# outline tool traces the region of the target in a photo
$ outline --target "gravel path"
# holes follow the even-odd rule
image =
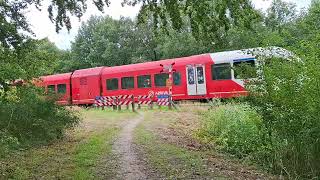
[[[121,132],[120,131],[119,137],[115,142],[113,148],[113,153],[119,158],[120,162],[120,170],[118,173],[118,179],[133,180],[142,180],[147,179],[147,176],[145,172],[145,167],[144,169],[143,163],[141,163],[136,152],[135,151],[133,147],[133,133],[135,128],[139,123],[143,121],[144,118],[142,114],[140,116],[136,118],[129,121],[124,127]]]

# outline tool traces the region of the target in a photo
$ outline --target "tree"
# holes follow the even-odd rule
[[[240,26],[250,28],[251,26],[251,22],[259,19],[259,15],[252,5],[250,0],[245,0],[241,1],[235,0],[201,0],[203,1],[195,0],[185,0],[181,1],[177,0],[157,0],[153,1],[137,0],[124,0],[124,4],[133,5],[140,3],[143,5],[138,17],[140,22],[144,22],[149,19],[149,14],[153,18],[155,30],[161,27],[165,29],[171,27],[176,30],[182,30],[184,23],[184,17],[187,16],[194,36],[198,39],[203,40],[207,40],[210,42],[218,42],[220,35],[220,31],[226,31],[233,26]]]
[[[175,0],[155,1],[133,0],[124,0],[123,4],[135,5],[142,2],[142,8],[139,14],[139,20],[148,26],[147,16],[152,15],[152,23],[154,27],[162,27],[167,30],[171,28],[181,31],[183,26],[183,17],[188,17],[188,24],[193,36],[198,40],[211,44],[221,40],[221,32],[228,29],[233,26],[250,27],[251,21],[258,19],[259,15],[252,7],[251,1],[247,0],[241,1],[232,0],[198,1],[191,0],[179,1]],[[12,74],[19,78],[25,78],[17,76],[30,70],[19,65],[18,56],[23,57],[25,52],[24,48],[30,45],[29,35],[18,33],[24,31],[33,34],[25,17],[24,10],[33,5],[41,10],[44,0],[20,0],[16,1],[6,0],[0,0],[0,22],[1,26],[0,33],[0,41],[1,57],[6,58],[4,64],[1,68],[0,74],[6,74],[6,76],[2,76],[1,85],[9,80],[5,78],[9,76],[12,80]],[[74,16],[81,18],[86,10],[86,0],[51,0],[48,7],[49,17],[56,26],[57,33],[64,26],[69,30],[71,27],[70,16]],[[148,43],[147,53],[135,54],[132,49],[126,49],[125,54],[117,53],[122,56],[110,57],[107,51],[103,54],[104,58],[115,59],[121,57],[123,58],[113,64],[127,64],[133,59],[140,61],[146,57],[146,59],[158,59],[157,54],[152,43]],[[121,51],[130,46],[125,42],[128,42],[123,37],[121,44],[109,44],[109,49],[118,50],[118,53],[121,45]],[[103,11],[103,7],[110,4],[110,0],[92,0],[100,11]],[[146,44],[153,35],[147,33],[148,37],[144,37],[143,43]],[[133,58],[127,61],[125,57],[130,54]],[[97,54],[91,54],[93,59],[94,58],[98,61]],[[138,39],[135,45],[142,42]],[[125,34],[123,29],[121,37]],[[132,34],[126,37],[134,37]],[[91,66],[88,63],[86,67]],[[100,44],[104,43],[100,40]]]
[[[183,16],[188,15],[193,32],[196,38],[209,39],[212,41],[217,37],[217,32],[222,29],[228,30],[232,25],[250,27],[251,21],[258,18],[258,15],[253,8],[250,0],[236,1],[238,0],[217,0],[213,1],[205,0],[200,2],[195,0],[186,0],[182,1],[174,0],[155,1],[135,0],[123,0],[123,4],[134,5],[138,3],[142,3],[142,8],[139,14],[140,22],[144,22],[146,16],[150,13],[152,14],[154,22],[154,27],[166,27],[170,26],[178,30],[183,26]],[[26,31],[32,33],[27,22],[23,11],[30,6],[33,5],[40,9],[44,0],[21,0],[17,1],[1,0],[0,5],[1,9],[3,9],[0,13],[0,22],[2,25],[0,32],[0,41],[3,47],[13,46],[15,47],[19,45],[25,37],[18,33],[19,30]],[[52,22],[55,23],[57,32],[64,26],[69,30],[71,27],[70,16],[74,16],[81,18],[86,10],[87,6],[87,0],[52,0],[48,7],[49,17]],[[103,12],[104,6],[110,6],[110,0],[92,0],[98,9]]]
[[[204,53],[213,52],[214,50],[214,45],[209,46],[201,41],[196,40],[192,35],[192,33],[187,31],[179,32],[175,31],[174,29],[170,30],[169,34],[164,34],[164,33],[157,36],[156,42],[157,44],[156,51],[158,55],[158,58],[163,59],[168,59],[172,58],[183,57],[200,54]]]
[[[262,75],[260,81],[249,88],[252,92],[248,98],[248,102],[258,110],[269,133],[270,149],[265,152],[267,158],[260,156],[262,158],[261,162],[266,162],[265,165],[270,165],[277,173],[284,172],[290,178],[295,179],[307,178],[310,179],[320,177],[320,155],[319,151],[320,147],[319,139],[320,135],[319,110],[320,98],[320,72],[319,74],[320,64],[319,60],[320,56],[319,42],[320,40],[320,0],[314,0],[307,12],[300,14],[294,21],[283,23],[281,32],[272,32],[282,39],[284,47],[293,51],[299,58],[298,60],[290,59],[277,59],[279,58],[264,59],[260,64],[259,68]]]
[[[59,60],[62,56],[62,51],[57,48],[54,44],[47,39],[37,40],[33,40],[29,39],[16,49],[11,49],[5,48],[0,46],[0,65],[0,85],[6,88],[10,82],[19,79],[29,80],[29,79],[43,75],[50,74],[54,73]]]
[[[276,31],[277,29],[280,33],[281,31],[281,30],[284,25],[289,23],[295,20],[296,18],[297,11],[296,9],[296,5],[292,3],[285,2],[281,0],[273,0],[270,8],[268,8],[267,12],[267,16],[265,19],[266,25],[271,28],[272,31]]]
[[[0,0],[0,22],[1,26],[0,33],[0,41],[2,46],[7,47],[12,46],[16,47],[22,43],[22,40],[26,37],[19,33],[20,30],[32,33],[23,11],[29,7],[29,6],[34,5],[40,10],[44,0],[20,0],[16,1],[8,0]],[[86,10],[86,0],[51,0],[48,7],[49,17],[52,22],[55,23],[57,33],[64,25],[68,30],[71,29],[70,15],[75,16],[79,18],[83,15]],[[98,1],[94,1],[95,4],[100,11],[102,11],[104,5],[109,5],[109,1],[96,0]]]
[[[151,19],[147,24],[136,24],[138,22],[123,18],[119,20],[115,20],[109,17],[91,17],[88,22],[82,24],[75,41],[72,45],[71,51],[74,67],[70,69],[75,69],[102,66],[110,66],[134,63],[187,56],[213,51],[213,45],[209,46],[202,42],[195,39],[187,25],[179,32],[171,28],[166,32],[162,30],[151,31],[153,24]]]
[[[155,45],[152,32],[148,29],[142,26],[137,26],[135,22],[126,18],[122,18],[119,20],[115,20],[110,17],[96,17],[92,16],[87,23],[83,23],[73,44],[71,50],[77,68],[84,68],[100,66],[110,66],[128,64],[135,62],[139,62],[147,60],[152,60],[154,57],[153,46]]]

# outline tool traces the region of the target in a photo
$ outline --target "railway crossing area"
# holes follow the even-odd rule
[[[156,96],[150,95],[142,95],[138,96],[130,95],[108,96],[98,96],[95,98],[94,107],[100,108],[100,106],[103,110],[105,107],[113,107],[114,110],[121,110],[121,106],[126,106],[126,109],[129,109],[131,104],[132,111],[135,111],[137,105],[137,109],[141,109],[141,106],[146,105],[151,109],[153,109],[154,103],[155,102],[158,107],[161,108],[161,106],[165,106],[170,108],[168,109],[171,109],[173,105],[172,96],[169,94],[161,94]]]

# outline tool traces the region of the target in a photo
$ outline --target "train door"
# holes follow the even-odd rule
[[[207,94],[206,86],[205,71],[205,66],[203,65],[188,65],[186,66],[187,80],[187,87],[188,95],[203,95]]]

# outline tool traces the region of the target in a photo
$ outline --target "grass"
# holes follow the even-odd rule
[[[73,156],[76,169],[75,168],[75,172],[74,179],[93,179],[95,178],[94,174],[95,172],[93,168],[97,166],[97,162],[98,162],[100,158],[111,153],[112,147],[112,141],[116,135],[119,131],[119,128],[109,128],[104,130],[106,132],[93,135],[87,142],[78,145]]]
[[[151,131],[146,129],[145,125],[146,124],[151,123],[150,117],[147,113],[145,124],[144,124],[139,125],[135,131],[135,143],[141,147],[141,152],[145,157],[148,163],[153,169],[157,170],[161,177],[164,177],[170,179],[188,179],[203,178],[208,177],[218,179],[225,179],[224,177],[216,174],[215,175],[208,169],[205,161],[203,152],[191,151],[182,147],[172,144],[166,142],[160,139],[156,134]],[[168,123],[172,122],[172,120],[164,119],[163,123]]]
[[[236,158],[232,157],[227,154],[223,154],[211,148],[208,148],[206,144],[202,144],[196,137],[198,131],[201,126],[199,114],[200,111],[206,111],[206,109],[195,109],[181,108],[180,112],[159,112],[145,113],[145,121],[136,128],[135,133],[135,142],[139,147],[139,153],[145,160],[147,165],[152,169],[159,173],[160,177],[168,179],[231,179],[235,178],[240,179],[272,179],[273,177],[256,170],[255,167],[243,163]]]
[[[89,122],[91,118],[92,119],[107,118],[108,121],[112,120],[116,120],[120,118],[123,119],[128,118],[134,116],[135,116],[135,112],[134,114],[131,110],[122,109],[121,111],[113,110],[109,108],[105,108],[104,110],[100,109],[96,109],[82,110],[81,113],[85,118],[86,116]]]
[[[100,163],[107,163],[100,160],[111,155],[112,142],[117,135],[120,129],[120,124],[126,122],[123,120],[136,115],[127,111],[117,112],[113,112],[109,110],[81,110],[80,113],[84,118],[83,122],[79,127],[69,131],[64,139],[53,143],[51,145],[39,147],[35,147],[27,150],[21,150],[4,159],[0,159],[0,179],[96,179],[98,175],[96,171]],[[112,173],[109,169],[106,173]]]

